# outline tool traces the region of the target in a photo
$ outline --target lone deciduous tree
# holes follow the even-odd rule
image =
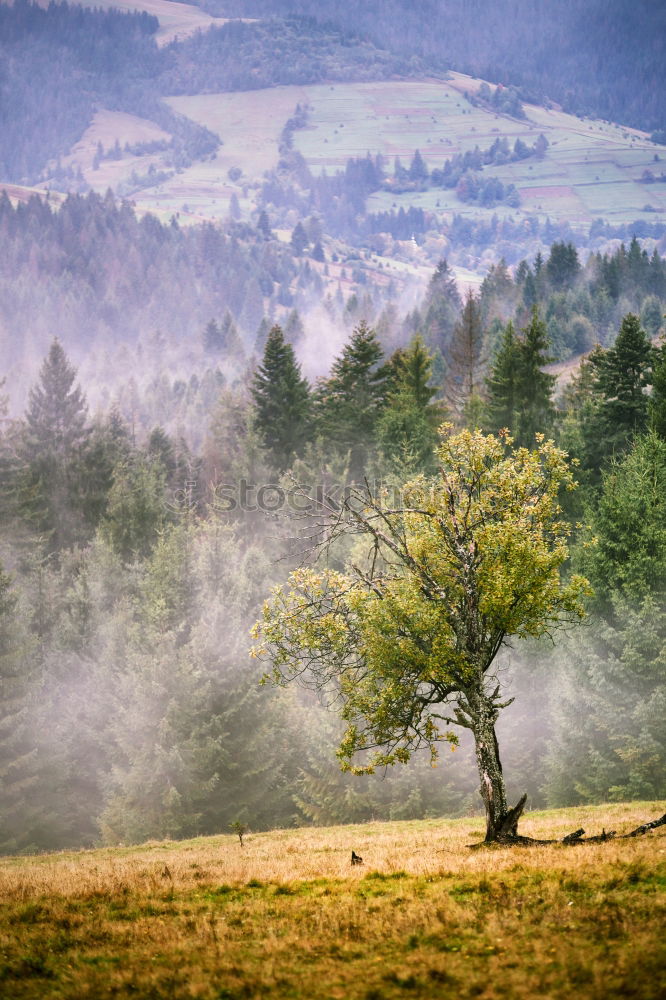
[[[514,839],[526,796],[512,810],[508,807],[495,727],[500,710],[506,706],[493,666],[497,654],[510,637],[542,636],[565,622],[581,618],[587,582],[581,575],[564,582],[559,571],[568,554],[568,526],[561,516],[557,493],[575,487],[565,454],[541,438],[534,450],[512,449],[511,438],[466,431],[455,435],[445,424],[438,453],[441,472],[434,478],[420,477],[405,485],[401,502],[392,506],[368,489],[355,491],[329,515],[323,544],[328,547],[338,535],[359,534],[355,551],[368,550],[343,572],[301,568],[264,605],[263,620],[255,625],[255,654],[268,658],[277,684],[298,679],[317,688],[335,691],[348,727],[338,752],[343,768],[359,774],[409,759],[414,750],[427,745],[435,758],[437,741],[458,742],[451,725],[463,726],[473,733],[489,842]]]

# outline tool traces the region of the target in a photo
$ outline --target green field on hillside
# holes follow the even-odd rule
[[[382,153],[390,170],[397,156],[406,167],[417,148],[430,168],[441,166],[447,158],[474,148],[487,149],[497,138],[506,138],[512,148],[517,138],[531,146],[542,133],[550,144],[545,156],[484,168],[484,174],[516,185],[521,197],[520,209],[486,208],[457,200],[454,190],[435,189],[422,193],[379,193],[368,199],[369,212],[418,205],[445,216],[457,213],[474,218],[527,214],[585,226],[598,217],[616,224],[666,219],[666,183],[642,184],[642,172],[649,169],[658,177],[666,164],[666,148],[655,146],[644,134],[605,122],[582,120],[562,112],[526,105],[527,120],[521,121],[470,104],[463,94],[478,87],[478,81],[454,73],[449,80],[403,81],[277,87],[268,90],[175,97],[168,100],[172,109],[215,132],[223,143],[216,154],[132,195],[138,206],[166,217],[179,212],[185,220],[226,218],[234,192],[245,215],[253,209],[264,174],[277,165],[280,133],[297,104],[308,105],[308,126],[294,133],[294,146],[305,158],[313,173],[340,170],[351,157]],[[160,170],[159,154],[104,162],[96,172],[91,169],[91,151],[101,137],[106,149],[118,138],[123,145],[130,117],[100,111],[88,132],[72,151],[66,163],[82,168],[86,181],[96,190],[105,191],[110,184],[125,184],[133,171],[144,178],[149,170]],[[136,128],[144,132],[152,126],[137,119]],[[241,175],[232,181],[229,170],[241,170]]]
[[[658,1000],[666,973],[666,947],[663,930],[666,907],[666,834],[663,827],[643,837],[593,844],[471,850],[468,845],[483,837],[479,818],[452,821],[434,820],[246,834],[243,845],[233,836],[0,860],[0,995],[13,998],[200,998],[222,1000],[262,997],[373,1000],[402,997],[569,998]],[[665,803],[630,803],[528,814],[521,828],[525,834],[559,837],[581,825],[591,832],[612,828],[622,832],[664,813]],[[364,858],[364,864],[350,867],[352,848]]]

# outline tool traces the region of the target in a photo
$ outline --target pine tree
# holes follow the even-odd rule
[[[271,328],[270,320],[266,317],[263,317],[255,335],[254,352],[261,355],[264,353]]]
[[[419,150],[416,150],[410,165],[408,174],[409,180],[417,184],[424,184],[429,179],[429,172],[427,167]]]
[[[548,753],[546,793],[549,805],[556,806],[614,801],[657,800],[666,796],[666,728],[663,723],[666,711],[663,675],[666,662],[666,614],[663,603],[648,594],[637,606],[615,595],[611,620],[604,617],[594,620],[590,628],[573,637],[563,649],[556,674],[552,709],[554,729]]]
[[[305,336],[305,329],[300,315],[297,309],[292,309],[287,318],[283,332],[286,343],[296,347],[302,342]]]
[[[128,428],[116,409],[112,409],[107,418],[96,420],[92,426],[89,440],[83,454],[81,476],[81,500],[83,512],[86,522],[92,530],[96,529],[106,511],[109,493],[113,482],[113,470],[119,462],[129,458],[131,451]]]
[[[264,240],[270,240],[274,237],[270,228],[270,223],[266,212],[263,209],[260,213],[257,224],[257,229],[262,236]]]
[[[40,371],[39,381],[29,392],[29,407],[26,413],[27,435],[26,447],[41,458],[48,452],[61,462],[68,462],[87,437],[87,408],[85,399],[79,387],[74,385],[77,372],[69,362],[59,340],[55,338]]]
[[[261,439],[275,469],[281,472],[287,468],[295,456],[300,453],[311,435],[311,406],[310,391],[307,380],[303,378],[292,347],[286,343],[280,326],[274,326],[269,333],[262,362],[254,376],[252,388],[256,426]]]
[[[242,357],[244,353],[243,345],[231,313],[227,310],[221,324],[214,319],[209,321],[203,333],[203,345],[205,352],[213,354],[222,354],[228,357]]]
[[[391,372],[387,404],[378,421],[378,443],[381,451],[390,468],[403,479],[418,473],[432,473],[435,468],[435,449],[437,441],[437,427],[444,418],[443,407],[432,402],[438,390],[431,385],[432,371],[432,356],[425,347],[421,337],[417,334],[407,350],[399,350],[392,356],[389,366]]]
[[[21,467],[18,483],[18,501],[20,510],[37,532],[48,538],[51,549],[57,551],[85,537],[81,496],[85,485],[83,461],[89,436],[86,401],[80,389],[75,385],[76,371],[69,362],[59,341],[55,339],[41,368],[39,381],[30,391],[24,431],[20,448]]]
[[[209,353],[215,353],[221,351],[223,346],[222,334],[219,326],[213,317],[207,324],[203,334],[203,346],[205,351]]]
[[[457,318],[462,307],[462,303],[453,276],[446,260],[441,260],[430,280],[425,300],[423,325],[424,339],[429,347],[440,350],[445,355]]]
[[[504,329],[501,344],[492,364],[490,372],[486,379],[487,399],[484,423],[489,431],[496,433],[503,428],[507,428],[515,438],[517,430],[519,407],[518,392],[519,384],[520,348],[512,322],[509,322]]]
[[[271,566],[264,547],[242,546],[227,525],[214,521],[176,528],[157,546],[141,583],[141,599],[137,619],[110,692],[111,759],[113,766],[107,782],[106,804],[99,824],[107,842],[144,840],[149,837],[179,837],[218,832],[237,819],[251,822],[255,830],[288,820],[294,809],[289,795],[296,763],[290,763],[293,735],[273,693],[259,685],[259,666],[248,657],[245,636],[257,599],[257,590],[264,585]]]
[[[576,249],[572,243],[565,244],[561,242],[552,244],[549,258],[546,265],[546,273],[553,288],[557,290],[571,287],[575,281],[580,271],[580,265]]]
[[[588,513],[590,529],[597,543],[583,550],[581,558],[596,594],[597,605],[603,609],[610,595],[620,594],[623,599],[637,601],[647,593],[666,598],[666,442],[652,432],[636,439],[633,447],[621,461],[614,461],[604,473],[601,494],[595,511]]]
[[[302,223],[299,221],[296,225],[292,233],[290,243],[293,251],[296,256],[301,256],[309,244],[308,236]]]
[[[550,800],[555,805],[578,801],[587,802],[662,797],[666,791],[666,729],[663,723],[666,707],[663,677],[666,657],[666,442],[653,433],[637,438],[630,452],[605,471],[597,509],[588,513],[589,531],[597,543],[580,549],[576,562],[587,570],[594,590],[595,617],[589,631],[573,640],[563,655],[556,686],[554,743],[550,757]]]
[[[529,326],[522,331],[522,336],[519,342],[519,354],[517,400],[520,412],[517,424],[515,440],[516,444],[531,448],[535,445],[535,434],[540,433],[548,434],[552,429],[555,413],[552,399],[556,377],[543,370],[550,360],[547,354],[548,344],[546,325],[540,318],[537,308],[534,306]]]
[[[478,399],[483,381],[483,370],[486,362],[483,354],[484,338],[480,304],[473,292],[468,291],[460,319],[455,325],[446,356],[448,362],[445,383],[445,399],[459,422],[463,422],[469,408],[474,407]]]
[[[632,313],[623,318],[620,330],[613,347],[596,355],[594,361],[597,375],[596,389],[600,396],[599,431],[603,436],[608,454],[626,449],[635,435],[642,433],[648,425],[649,398],[645,391],[652,382],[652,367],[654,360],[654,351],[638,317]]]
[[[386,399],[388,372],[387,367],[381,365],[383,353],[374,331],[363,320],[354,331],[342,354],[333,364],[331,376],[319,386],[317,403],[319,427],[326,441],[343,452],[350,452],[349,468],[351,477],[358,482],[367,470],[369,458],[376,444],[377,424]]]
[[[109,494],[107,511],[100,525],[101,536],[127,564],[139,558],[145,558],[152,550],[161,530],[168,519],[169,511],[165,489],[166,476],[162,463],[137,455],[118,463],[113,472],[113,483]]]
[[[596,496],[601,479],[601,468],[604,460],[605,444],[599,432],[599,395],[595,388],[596,377],[593,359],[602,348],[598,347],[581,361],[579,368],[562,392],[563,413],[559,429],[559,445],[574,459],[579,463],[576,477],[579,485],[578,489],[564,498],[563,503],[570,521],[574,522],[585,520],[585,506],[589,503],[596,503]]]

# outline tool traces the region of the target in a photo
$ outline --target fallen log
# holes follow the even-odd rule
[[[642,825],[624,836],[628,838],[638,836],[646,833],[651,830],[666,824],[666,812],[661,818]]]
[[[507,815],[507,819],[503,825],[504,831],[498,835],[496,839],[490,842],[486,841],[477,844],[467,845],[472,849],[478,849],[484,847],[538,846],[561,844],[567,846],[595,843],[603,843],[613,839],[628,839],[645,834],[661,826],[666,826],[666,812],[662,817],[644,824],[625,834],[617,835],[616,831],[607,831],[603,829],[601,834],[585,836],[585,830],[580,828],[560,839],[542,839],[519,835],[515,832],[517,820],[514,816]],[[524,800],[520,801],[515,811],[520,807],[520,813],[524,805]]]

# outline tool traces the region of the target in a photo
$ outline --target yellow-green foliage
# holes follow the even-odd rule
[[[0,996],[17,1000],[105,1000],[109,998],[227,1000],[261,997],[312,1000],[392,1000],[399,997],[512,998],[659,1000],[666,970],[663,928],[666,915],[666,835],[659,830],[642,838],[587,845],[471,850],[467,845],[483,836],[479,819],[461,819],[284,831],[245,836],[242,849],[236,834],[177,843],[151,843],[140,847],[0,860]],[[528,814],[523,826],[530,835],[559,837],[576,827],[629,829],[664,812],[666,802],[632,804]],[[352,847],[364,858],[364,865],[350,867]]]
[[[459,722],[484,689],[485,677],[502,643],[509,637],[541,636],[567,618],[583,618],[587,581],[578,575],[564,582],[559,571],[568,555],[567,539],[570,528],[562,516],[557,496],[575,485],[565,454],[539,435],[535,450],[513,449],[508,433],[497,437],[467,430],[453,435],[451,425],[443,425],[438,456],[440,473],[431,479],[420,477],[405,486],[401,503],[391,508],[386,499],[359,495],[346,512],[347,522],[335,520],[332,533],[358,532],[371,544],[364,562],[353,562],[346,573],[299,568],[265,605],[263,619],[255,628],[256,654],[270,660],[277,682],[299,678],[325,689],[330,684],[341,697],[343,716],[350,724],[338,754],[347,768],[357,752],[376,748],[376,754],[353,769],[359,771],[407,760],[413,747],[426,743],[435,757],[435,741],[444,738],[455,744],[455,734],[441,732],[441,722]]]

